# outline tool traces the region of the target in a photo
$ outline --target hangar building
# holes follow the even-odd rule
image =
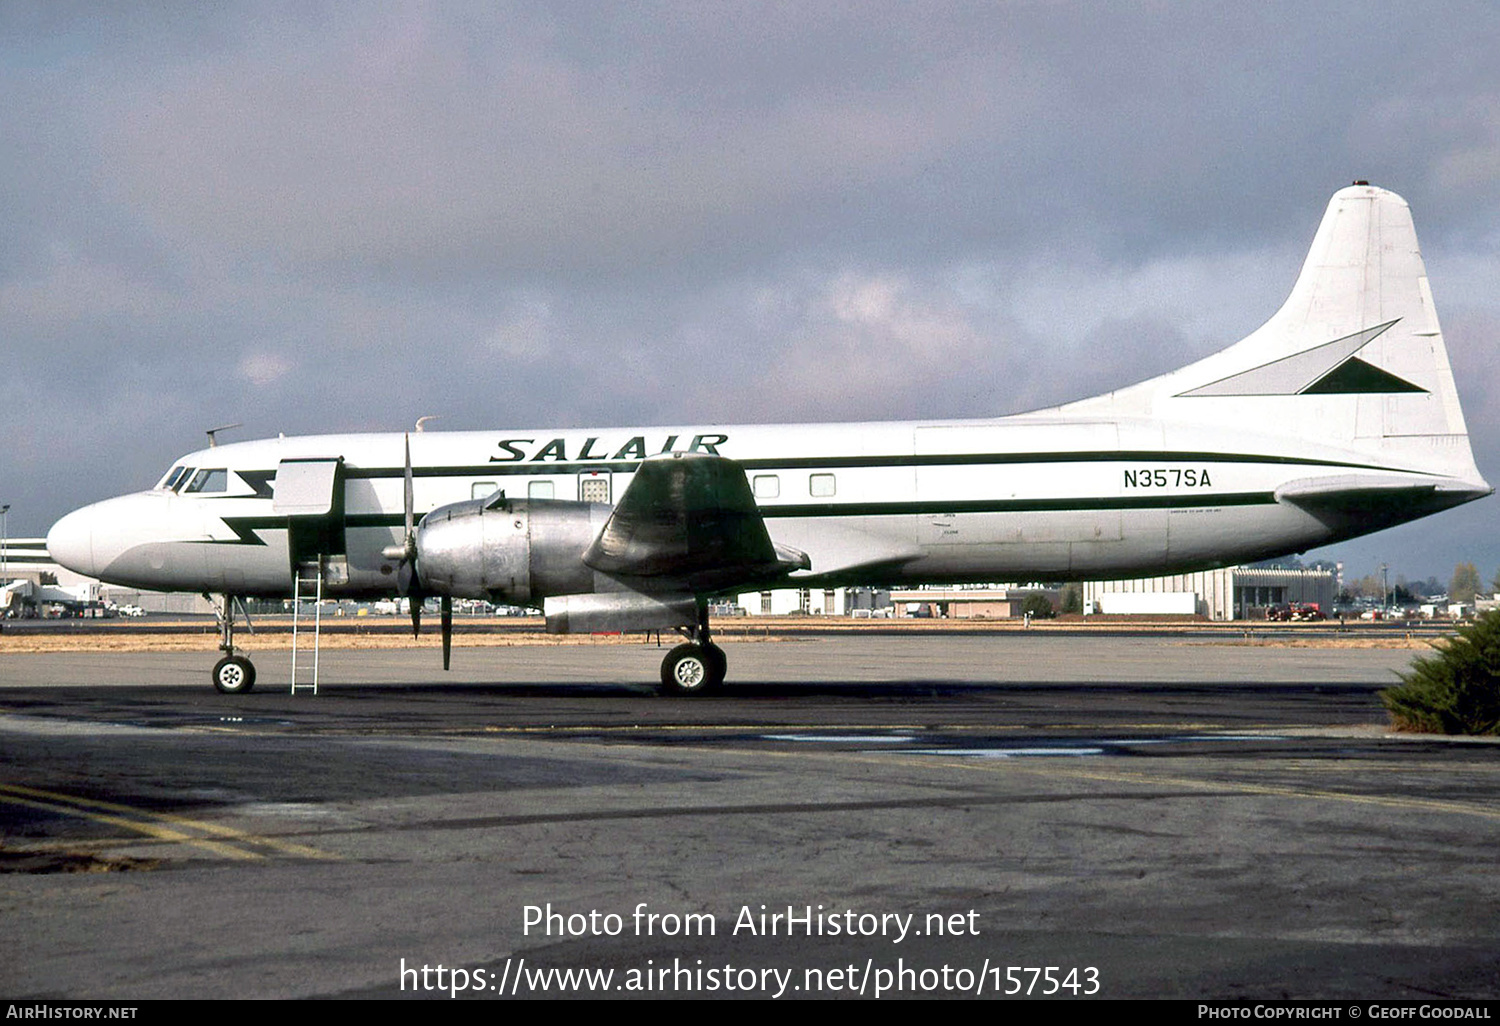
[[[1201,616],[1211,620],[1264,619],[1266,609],[1291,603],[1316,604],[1326,614],[1331,610],[1340,588],[1337,571],[1317,570],[1266,569],[1235,566],[1210,571],[1133,580],[1085,582],[1083,596],[1085,614],[1172,614]]]

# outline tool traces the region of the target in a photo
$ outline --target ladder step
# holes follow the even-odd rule
[[[315,696],[318,691],[318,677],[320,646],[321,604],[323,593],[323,575],[318,567],[299,568],[294,580],[294,593],[291,691],[294,695],[300,690],[310,690]],[[312,659],[309,668],[305,653],[301,651],[300,637],[305,631],[301,624],[306,614],[303,610],[304,603],[311,603]],[[304,569],[312,571],[304,577]]]

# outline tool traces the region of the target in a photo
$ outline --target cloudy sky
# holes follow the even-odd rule
[[[1490,3],[800,3],[82,4],[0,3],[0,339],[4,360],[0,502],[11,502],[10,535],[38,535],[70,507],[149,485],[211,425],[244,421],[236,435],[404,429],[426,414],[442,429],[989,416],[1061,402],[1168,370],[1239,339],[1276,310],[1290,286],[1330,194],[1357,177],[1398,191],[1412,204],[1481,470],[1500,482],[1500,6]],[[1500,498],[1327,551],[1361,575],[1383,560],[1410,577],[1448,576],[1457,560],[1476,560],[1486,580],[1500,568]]]

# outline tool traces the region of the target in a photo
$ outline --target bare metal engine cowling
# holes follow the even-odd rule
[[[595,573],[581,559],[610,516],[610,505],[543,499],[506,500],[502,498],[461,502],[437,508],[422,518],[416,533],[417,571],[423,588],[430,593],[524,605],[540,603],[541,596],[593,592]]]

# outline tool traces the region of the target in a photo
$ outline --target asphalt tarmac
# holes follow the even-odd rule
[[[255,654],[260,683],[253,694],[221,697],[207,683],[211,653],[81,653],[0,656],[0,912],[10,943],[0,966],[0,996],[86,998],[350,996],[505,999],[532,996],[990,996],[1240,998],[1492,998],[1500,993],[1500,750],[1493,743],[1389,735],[1377,694],[1413,656],[1403,649],[1274,647],[1172,637],[1100,638],[1014,634],[968,637],[838,637],[728,643],[731,687],[687,701],[656,694],[657,649],[633,644],[457,648],[447,676],[430,650],[325,650],[320,695],[288,695],[285,651]]]

